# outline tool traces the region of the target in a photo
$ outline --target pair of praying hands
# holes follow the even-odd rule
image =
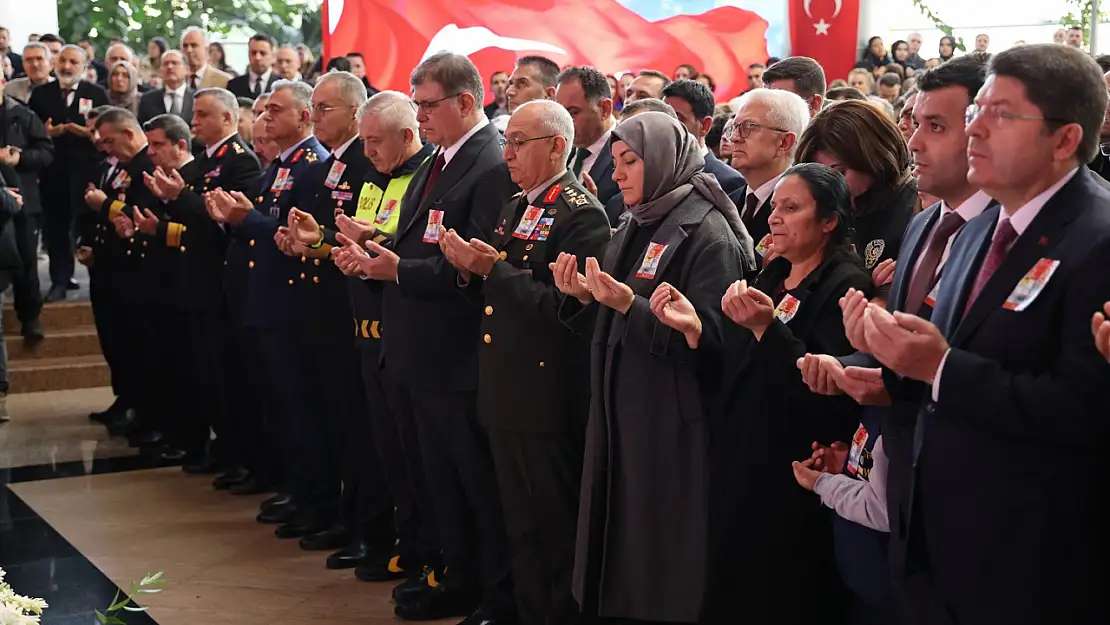
[[[635,294],[629,286],[601,270],[597,259],[593,257],[586,258],[585,274],[578,272],[578,260],[574,254],[560,253],[555,262],[548,265],[552,272],[555,285],[559,291],[578,300],[582,305],[588,305],[595,301],[625,315],[635,301]]]
[[[112,224],[118,236],[122,238],[131,238],[138,231],[149,236],[155,236],[159,222],[159,218],[148,209],[141,209],[135,206],[130,217],[121,211],[112,217]]]
[[[438,239],[441,250],[447,260],[458,272],[463,282],[468,282],[475,275],[483,278],[487,278],[493,267],[500,259],[499,252],[487,243],[475,237],[466,242],[454,229],[448,230],[439,225],[439,234]]]
[[[368,220],[350,217],[339,213],[336,217],[336,225],[338,230],[337,239],[339,246],[332,248],[331,255],[336,266],[344,275],[384,281],[397,281],[397,274],[400,261],[400,257],[391,250],[384,247],[371,238],[377,233],[376,226]]]
[[[211,218],[218,223],[237,225],[241,224],[249,212],[255,209],[252,203],[242,192],[234,191],[229,193],[221,188],[217,188],[204,194],[205,206]]]
[[[735,282],[727,288],[721,299],[722,312],[733,322],[748,329],[759,340],[774,320],[774,304],[772,299],[760,290],[747,284],[746,279]],[[696,349],[702,330],[702,324],[699,316],[691,303],[679,290],[665,282],[657,287],[650,300],[650,306],[653,313],[663,324],[684,334],[689,347]]]
[[[186,184],[177,169],[167,169],[160,166],[151,173],[143,172],[143,181],[148,190],[161,200],[167,202],[176,200],[180,195]]]

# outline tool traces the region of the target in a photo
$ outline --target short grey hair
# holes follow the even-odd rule
[[[880,106],[882,110],[890,120],[897,121],[893,105],[889,101],[879,96],[873,95],[868,97],[868,102]]]
[[[367,91],[364,83],[350,72],[345,72],[333,71],[322,76],[316,84],[316,89],[327,83],[332,82],[336,83],[339,93],[340,99],[346,104],[357,110],[367,98]]]
[[[88,56],[84,49],[79,46],[75,44],[66,44],[61,48],[59,52],[59,57],[65,50],[74,50],[79,52],[83,61],[85,66],[87,67],[89,62]]]
[[[183,42],[185,37],[190,34],[196,32],[200,33],[203,37],[206,44],[208,41],[208,34],[206,30],[198,26],[194,26],[190,26],[183,30],[179,39],[179,45]]]
[[[475,99],[475,108],[480,109],[484,98],[483,82],[477,68],[467,56],[447,51],[440,51],[422,61],[410,74],[410,86],[415,87],[430,81],[438,83],[446,94],[470,93]]]
[[[411,103],[411,99],[405,94],[395,91],[382,91],[372,96],[359,107],[357,117],[360,123],[365,116],[377,116],[382,125],[390,129],[400,131],[406,128],[412,130],[415,136],[419,136],[419,125],[415,109]]]
[[[527,102],[523,104],[514,111],[513,117],[520,115],[522,111],[534,110],[538,117],[538,121],[543,135],[557,135],[563,137],[566,142],[563,157],[563,162],[568,161],[574,142],[574,128],[573,119],[563,106],[552,100],[541,99]]]
[[[627,103],[621,111],[621,118],[622,120],[634,115],[647,112],[661,112],[677,120],[677,115],[673,107],[660,99],[654,98],[646,98]]]
[[[46,60],[51,60],[51,52],[49,48],[44,44],[40,42],[30,42],[23,46],[24,55],[28,49],[40,49],[44,52]]]
[[[289,91],[295,103],[302,108],[306,110],[311,110],[311,103],[313,87],[303,82],[299,81],[282,79],[275,82],[272,87],[271,91],[271,95],[278,93],[280,91]]]
[[[160,60],[164,60],[167,56],[174,55],[178,56],[184,65],[185,59],[184,54],[180,50],[174,49],[168,49],[161,55]]]
[[[129,59],[134,57],[135,53],[133,49],[129,46],[121,42],[117,42],[109,46],[106,51],[106,57],[111,55],[110,53],[112,49],[117,47],[121,47],[127,51]]]
[[[767,107],[769,124],[777,128],[794,134],[796,139],[792,150],[791,157],[798,146],[798,140],[810,123],[810,114],[808,104],[804,99],[790,91],[765,88],[758,88],[745,93],[734,101],[736,105],[736,112],[749,103],[760,103]]]
[[[232,125],[237,125],[239,116],[239,106],[237,98],[227,89],[214,87],[201,89],[196,92],[194,96],[194,101],[202,97],[211,97],[221,110],[230,114]]]

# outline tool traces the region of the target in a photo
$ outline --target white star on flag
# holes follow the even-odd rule
[[[823,35],[827,36],[829,33],[830,24],[824,21],[823,17],[822,19],[812,25],[816,28],[816,35]]]

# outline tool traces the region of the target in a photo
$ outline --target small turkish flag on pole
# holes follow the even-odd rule
[[[789,13],[792,55],[814,58],[824,69],[829,82],[837,78],[845,78],[857,61],[857,49],[860,0],[790,0]]]

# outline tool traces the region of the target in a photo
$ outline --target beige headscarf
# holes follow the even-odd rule
[[[139,81],[138,73],[134,67],[129,63],[120,61],[116,63],[110,68],[108,81],[109,87],[108,93],[109,97],[109,103],[114,106],[125,108],[132,111],[133,113],[137,112],[139,97],[138,91]],[[115,92],[110,89],[112,72],[113,74],[118,67],[123,67],[128,71],[129,79],[129,91],[124,93]]]
[[[698,193],[711,203],[725,218],[732,230],[739,236],[746,232],[735,204],[729,199],[714,176],[704,172],[705,159],[701,156],[699,142],[676,120],[661,112],[644,112],[621,122],[612,130],[611,141],[624,141],[644,162],[644,176],[642,200],[638,205],[626,207],[639,225],[651,224],[663,219],[691,193]]]

